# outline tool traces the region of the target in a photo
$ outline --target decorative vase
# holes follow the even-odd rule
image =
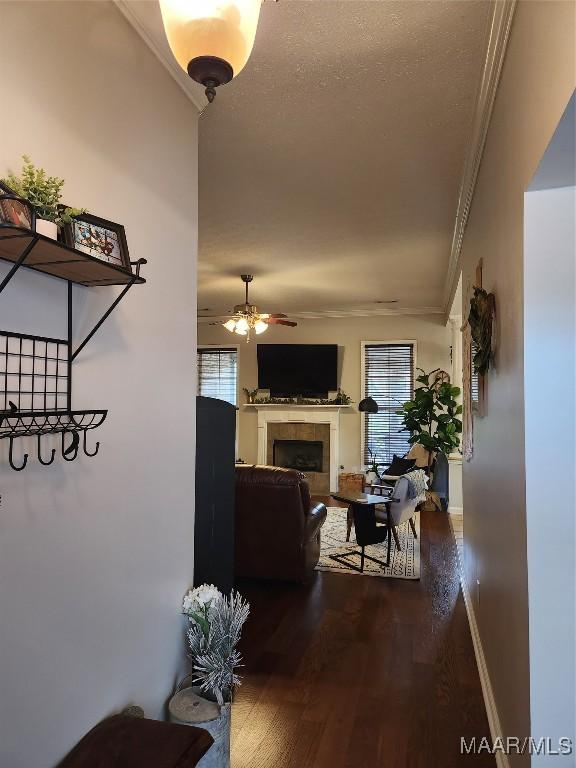
[[[366,482],[368,485],[380,483],[380,477],[375,471],[371,470],[366,473]]]
[[[221,706],[199,694],[199,688],[187,687],[176,693],[169,702],[169,720],[174,723],[199,727],[205,729],[212,735],[214,742],[206,754],[197,764],[198,768],[230,768],[230,739],[231,717],[231,703],[226,703]]]
[[[36,218],[36,232],[47,237],[52,239],[57,240],[58,234],[58,228],[56,223],[51,221],[46,220],[41,218]]]

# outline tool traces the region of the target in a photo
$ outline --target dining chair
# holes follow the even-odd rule
[[[376,522],[387,522],[389,513],[390,517],[391,528],[397,550],[401,550],[397,529],[398,526],[407,521],[408,521],[415,539],[417,535],[414,519],[418,502],[417,498],[411,499],[409,498],[410,485],[408,480],[404,475],[397,480],[389,500],[383,499],[383,505],[375,508]]]

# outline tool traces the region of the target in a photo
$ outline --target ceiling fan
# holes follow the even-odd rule
[[[249,289],[249,285],[253,280],[253,275],[243,274],[240,276],[245,285],[245,302],[234,306],[233,311],[228,320],[222,324],[227,330],[242,336],[246,336],[246,341],[250,341],[250,334],[253,330],[257,335],[266,331],[269,325],[282,325],[292,327],[298,326],[296,322],[286,319],[287,315],[280,313],[259,313],[257,307],[249,302],[248,293]]]

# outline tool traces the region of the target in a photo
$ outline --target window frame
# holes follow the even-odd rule
[[[384,340],[362,340],[360,346],[361,395],[360,400],[366,396],[365,391],[366,376],[365,373],[365,347],[375,345],[411,345],[413,348],[412,363],[412,374],[413,386],[412,395],[413,397],[416,382],[417,360],[418,344],[416,339],[402,339],[398,340],[392,339]],[[360,461],[359,465],[362,471],[366,471],[367,466],[364,460],[365,452],[365,426],[366,414],[360,411],[361,418],[360,433]]]

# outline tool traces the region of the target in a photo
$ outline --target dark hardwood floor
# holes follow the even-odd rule
[[[454,768],[461,766],[496,766],[491,755],[460,755],[460,738],[490,736],[463,598],[459,586],[455,548],[446,515],[436,512],[421,515],[421,578],[419,582],[317,572],[309,586],[247,581],[237,586],[251,603],[251,615],[245,627],[241,648],[244,658],[243,681],[233,706],[232,768]]]

